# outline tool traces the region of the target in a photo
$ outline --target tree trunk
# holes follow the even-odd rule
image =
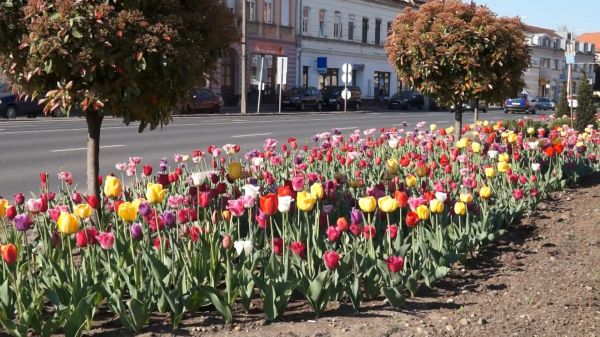
[[[477,99],[475,100],[474,111],[474,124],[476,124],[478,120],[478,115],[479,111],[478,109],[479,103],[479,99]]]
[[[95,195],[99,199],[99,194],[100,190],[98,182],[99,170],[100,135],[101,127],[103,118],[102,114],[96,111],[86,113],[86,120],[88,128],[87,149],[87,195]]]
[[[462,102],[460,103],[455,104],[455,126],[454,124],[455,132],[455,140],[457,141],[461,138],[462,122]]]

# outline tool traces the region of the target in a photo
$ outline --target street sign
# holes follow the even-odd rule
[[[351,98],[351,94],[350,90],[346,89],[344,89],[341,94],[342,98],[345,100],[347,100]]]
[[[342,72],[346,74],[351,74],[352,70],[352,65],[348,63],[344,63],[342,67]]]
[[[342,76],[342,82],[346,84],[348,84],[352,83],[352,77],[351,73],[343,73]]]
[[[276,84],[287,84],[287,78],[288,58],[286,57],[278,57],[277,60],[277,71]]]

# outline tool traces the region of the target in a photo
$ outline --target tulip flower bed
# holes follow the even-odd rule
[[[395,308],[402,307],[405,296],[414,294],[420,285],[430,286],[448,273],[452,264],[503,234],[506,227],[532,208],[550,192],[561,189],[568,181],[600,169],[600,133],[592,127],[580,134],[566,127],[551,127],[543,121],[523,120],[507,128],[501,123],[481,123],[467,127],[463,138],[454,140],[451,131],[421,124],[410,130],[375,129],[343,135],[337,130],[321,134],[301,145],[292,137],[279,146],[275,140],[267,139],[263,149],[241,154],[239,145],[211,146],[188,155],[176,155],[171,163],[164,158],[156,169],[137,158],[116,165],[117,174],[104,177],[100,201],[94,196],[85,196],[73,189],[73,177],[67,172],[59,173],[60,185],[53,190],[48,184],[47,174],[41,174],[41,196],[26,200],[22,193],[14,196],[14,200],[0,200],[2,272],[0,276],[0,322],[6,332],[19,337],[32,333],[46,336],[59,332],[75,337],[91,327],[97,311],[110,311],[131,333],[142,329],[153,313],[168,313],[172,325],[176,328],[184,317],[208,306],[219,312],[225,322],[232,322],[236,307],[248,310],[257,297],[268,320],[281,318],[291,297],[304,297],[316,315],[321,315],[330,301],[348,301],[357,311],[365,300],[383,297]]]

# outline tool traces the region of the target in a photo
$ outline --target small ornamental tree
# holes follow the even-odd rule
[[[565,83],[562,84],[559,100],[555,108],[555,117],[557,118],[561,118],[566,115],[569,115],[569,104],[567,98],[567,87]]]
[[[500,18],[487,8],[473,3],[465,4],[458,0],[431,1],[416,10],[408,8],[396,18],[385,46],[390,61],[394,66],[399,77],[410,86],[418,89],[425,94],[432,95],[444,102],[455,106],[455,126],[456,138],[460,137],[462,126],[462,104],[476,99],[499,102],[507,97],[516,95],[524,86],[522,76],[529,64],[529,50],[526,45],[521,23],[518,19]]]
[[[170,115],[180,96],[204,82],[217,60],[237,37],[232,16],[221,0],[146,0],[142,1],[122,0],[0,0],[0,68],[17,93],[41,99],[47,113],[55,109],[76,109],[85,114],[88,128],[87,147],[87,180],[88,194],[98,195],[100,131],[104,115],[122,117],[126,124],[135,121],[140,121],[139,132],[148,126],[152,129],[168,123]]]
[[[578,103],[576,113],[575,124],[574,126],[578,131],[583,132],[588,125],[596,125],[596,109],[593,103],[593,95],[592,88],[588,81],[586,76],[584,75],[582,80],[580,81],[578,93],[577,97]]]

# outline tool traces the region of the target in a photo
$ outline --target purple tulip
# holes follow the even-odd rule
[[[161,172],[166,172],[166,171],[168,167],[168,163],[166,157],[162,157],[164,158],[161,158],[159,166]]]
[[[146,216],[150,214],[151,210],[151,208],[148,203],[144,201],[145,202],[140,203],[139,207],[138,208],[138,213],[143,216]]]
[[[130,231],[131,235],[133,239],[138,240],[140,240],[142,237],[143,236],[142,225],[141,223],[135,223],[131,226]]]
[[[160,216],[163,221],[163,222],[167,227],[171,227],[175,226],[176,222],[176,218],[175,214],[170,211],[166,210],[168,211],[164,211]]]
[[[14,221],[15,228],[19,231],[23,232],[29,230],[31,226],[32,222],[28,215],[26,214],[20,214],[16,216],[15,217],[13,221]]]
[[[360,209],[353,207],[351,213],[351,223],[354,224],[360,224],[362,221],[362,213],[360,210]]]

